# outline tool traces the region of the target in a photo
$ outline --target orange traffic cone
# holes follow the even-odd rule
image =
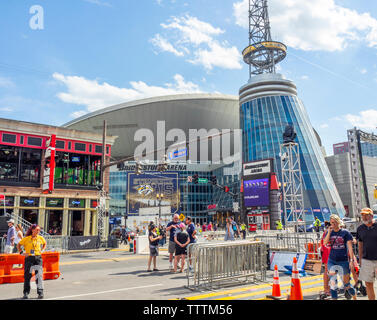
[[[291,287],[290,296],[289,300],[303,300],[303,295],[299,277],[299,274],[297,266],[297,260],[295,256],[293,259],[292,274],[291,283]]]
[[[274,273],[272,289],[272,295],[268,295],[266,298],[272,299],[275,300],[279,300],[283,298],[281,295],[281,292],[279,278],[279,273],[277,265],[275,265],[274,269]]]

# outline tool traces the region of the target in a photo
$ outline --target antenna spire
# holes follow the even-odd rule
[[[250,76],[265,73],[276,73],[276,65],[286,57],[287,47],[281,42],[272,41],[271,36],[271,30],[268,12],[267,0],[249,0],[249,46],[243,50],[243,56],[244,62],[250,66],[249,68]]]

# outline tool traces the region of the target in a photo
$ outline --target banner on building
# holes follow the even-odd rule
[[[68,246],[68,250],[81,250],[94,249],[98,249],[100,246],[100,237],[98,236],[70,236],[69,239]]]
[[[257,161],[246,163],[243,164],[243,176],[246,177],[253,177],[253,176],[266,174],[267,177],[272,171],[273,159],[267,159],[265,160]]]
[[[156,172],[145,173],[140,175],[133,173],[128,173],[127,194],[127,210],[128,214],[139,214],[140,209],[155,207],[170,207],[171,213],[173,213],[178,210],[180,200],[179,183],[179,176],[177,172],[162,173]]]
[[[52,135],[46,142],[45,163],[45,167],[43,171],[43,182],[42,187],[43,193],[51,193],[54,189],[54,181],[55,167],[56,139],[56,135]]]

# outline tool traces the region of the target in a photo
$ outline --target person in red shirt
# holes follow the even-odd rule
[[[331,248],[330,244],[324,245],[324,239],[326,236],[328,231],[327,231],[330,224],[328,221],[325,221],[325,230],[322,236],[320,244],[321,244],[320,251],[321,251],[321,255],[322,263],[324,266],[324,272],[323,277],[324,287],[325,295],[330,296],[329,278],[327,265],[330,252]]]
[[[204,232],[208,229],[207,228],[205,221],[202,227],[202,232]]]

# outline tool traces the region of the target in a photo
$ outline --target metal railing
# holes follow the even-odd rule
[[[6,216],[10,218],[15,220],[15,225],[17,224],[21,224],[22,227],[25,232],[33,225],[28,221],[17,215],[15,215],[12,213],[6,213]],[[40,235],[44,237],[45,239],[52,236],[42,230],[40,231]]]
[[[6,238],[0,237],[0,253],[4,253],[6,241]]]
[[[257,241],[261,241],[268,245],[270,250],[286,251],[290,252],[305,253],[309,254],[309,258],[319,260],[321,256],[319,248],[320,240],[320,235],[315,233],[292,233],[288,234],[284,233],[278,233],[274,235],[266,235],[262,234],[253,236],[253,240]]]
[[[223,287],[227,285],[233,285],[251,282],[262,282],[266,280],[267,260],[267,253],[266,246],[263,242],[243,240],[244,241],[232,241],[217,243],[197,243],[188,245],[188,259],[192,261],[192,272],[188,267],[187,272],[187,287],[192,290],[197,290],[201,288],[212,289],[215,287]]]

